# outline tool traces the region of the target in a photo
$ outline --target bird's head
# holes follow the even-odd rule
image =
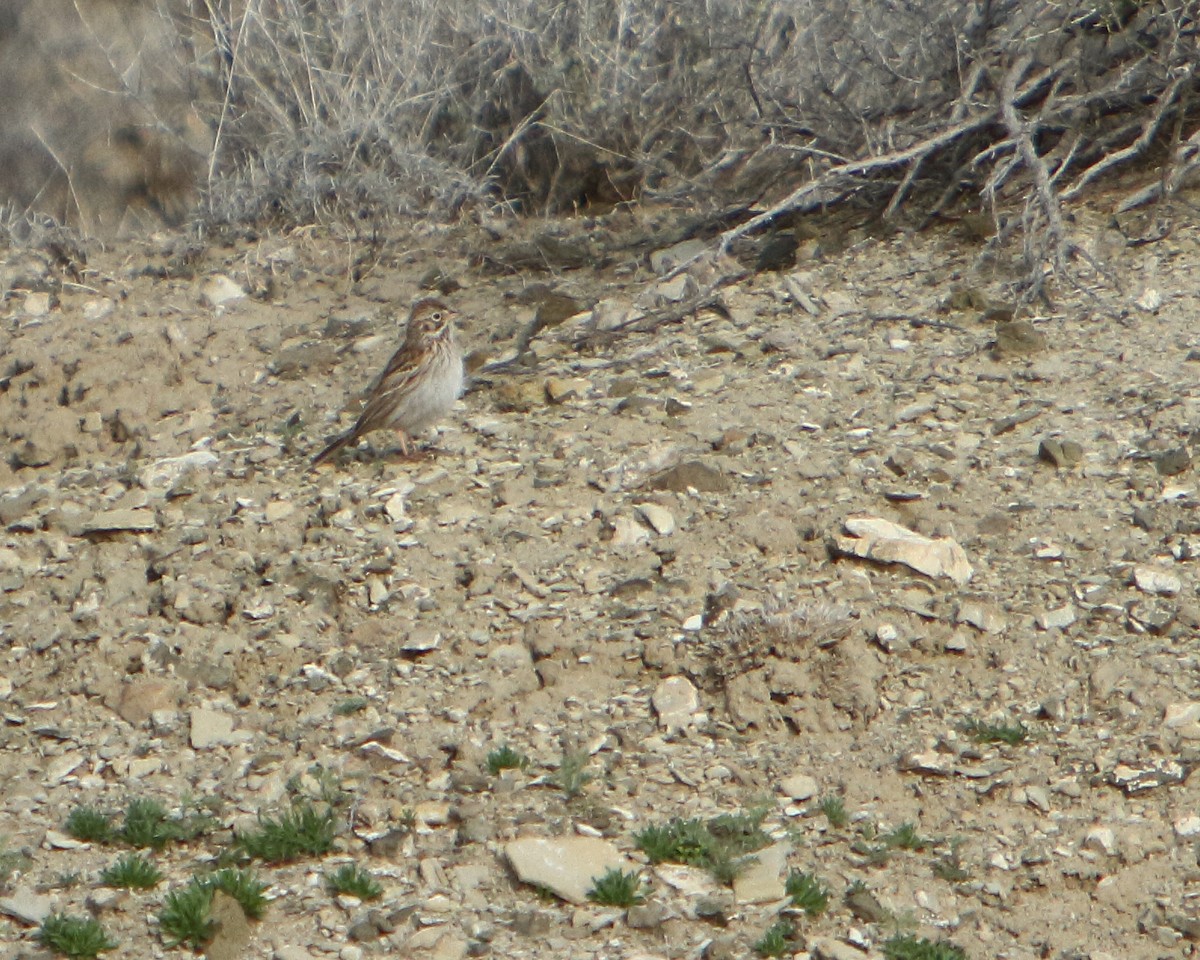
[[[451,332],[452,320],[457,313],[442,301],[435,298],[426,298],[417,302],[412,308],[406,331],[406,340],[410,345],[428,344],[448,336]]]

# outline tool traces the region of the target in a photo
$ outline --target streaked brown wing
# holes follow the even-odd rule
[[[377,381],[356,424],[353,433],[360,436],[378,429],[386,429],[394,418],[398,406],[411,389],[413,381],[420,372],[420,367],[416,365],[413,352],[401,347],[393,356]]]

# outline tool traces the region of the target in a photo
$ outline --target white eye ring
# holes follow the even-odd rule
[[[443,317],[442,312],[438,311],[431,314],[431,319],[436,321],[440,321]]]

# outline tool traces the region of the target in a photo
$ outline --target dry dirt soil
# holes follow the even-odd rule
[[[826,244],[807,242],[794,270],[756,274],[724,290],[724,307],[640,333],[602,334],[633,307],[679,293],[659,283],[644,251],[573,271],[496,270],[478,262],[517,238],[496,232],[418,229],[373,248],[314,229],[206,245],[168,237],[110,248],[71,270],[39,252],[7,251],[0,260],[0,900],[0,957],[49,957],[29,919],[45,909],[96,916],[119,945],[107,957],[186,956],[165,944],[156,920],[165,895],[212,866],[239,834],[299,799],[336,800],[334,851],[256,868],[271,901],[261,922],[225,925],[209,955],[255,958],[355,957],[744,958],[782,912],[795,928],[788,955],[873,958],[898,934],[955,944],[968,958],[1178,958],[1196,956],[1200,883],[1200,604],[1195,573],[1200,527],[1193,448],[1200,425],[1200,326],[1196,314],[1197,225],[1177,220],[1169,237],[1135,246],[1098,211],[1078,209],[1073,229],[1104,274],[1079,261],[1079,281],[1015,327],[995,305],[1012,268],[960,228],[885,237],[855,226]],[[478,363],[471,390],[408,461],[380,434],[334,466],[310,472],[307,459],[341,426],[396,343],[405,308],[438,270]],[[116,813],[135,796],[212,812],[211,831],[154,855],[167,879],[151,892],[113,892],[98,879],[122,848],[72,841],[64,822],[81,804]],[[577,871],[572,838],[598,840],[649,885],[648,903],[632,911],[556,897],[555,876],[529,886],[514,875],[512,841],[551,837]],[[730,889],[701,868],[650,864],[635,839],[647,826],[754,813],[774,845]],[[844,553],[847,519],[874,515],[962,547],[974,573],[960,582]],[[817,917],[789,910],[781,880],[790,870],[814,874],[831,893]],[[324,875],[349,862],[373,872],[384,893],[367,904],[328,891]],[[599,307],[536,331],[531,320],[568,313],[547,289]],[[490,773],[487,755],[505,745],[529,759],[525,768]]]

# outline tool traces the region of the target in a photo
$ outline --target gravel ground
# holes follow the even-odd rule
[[[877,958],[897,936],[948,942],[981,958],[1168,958],[1196,956],[1200,820],[1193,769],[1200,755],[1199,499],[1190,450],[1200,426],[1200,328],[1195,319],[1196,228],[1182,223],[1162,242],[1129,247],[1101,215],[1079,209],[1075,226],[1113,282],[1058,295],[1053,310],[1013,324],[993,303],[1010,268],[955,231],[882,238],[854,229],[828,254],[807,246],[792,272],[758,274],[725,291],[726,308],[644,333],[579,341],[646,299],[679,295],[640,259],[554,274],[489,272],[477,264],[478,234],[423,232],[363,251],[318,231],[197,248],[174,238],[110,248],[72,278],[41,254],[9,252],[1,261],[0,443],[0,957],[43,957],[35,923],[49,911],[95,915],[118,944],[106,957],[170,956],[157,920],[165,896],[212,867],[261,816],[335,799],[333,851],[256,867],[270,903],[261,921],[220,923],[209,957],[743,958],[782,915],[794,927],[784,955]],[[340,427],[398,340],[397,323],[435,269],[478,365],[471,390],[411,461],[380,435],[335,466],[308,471],[307,459]],[[71,839],[64,823],[80,805],[118,812],[134,797],[210,810],[211,830],[152,855],[166,879],[150,892],[112,891],[98,877],[124,850]],[[729,887],[702,867],[649,863],[636,838],[649,826],[726,814],[760,821],[766,847]],[[640,871],[649,899],[629,911],[587,901],[592,876],[608,864]],[[372,872],[384,891],[371,903],[328,891],[323,877],[348,862]],[[789,905],[783,881],[790,871],[814,874],[831,893],[826,911],[811,917]],[[542,329],[516,357],[548,290],[599,308]],[[846,521],[887,519],[921,538],[856,546]],[[960,550],[947,576],[916,571],[932,551]],[[493,776],[487,755],[507,745],[529,763]]]

